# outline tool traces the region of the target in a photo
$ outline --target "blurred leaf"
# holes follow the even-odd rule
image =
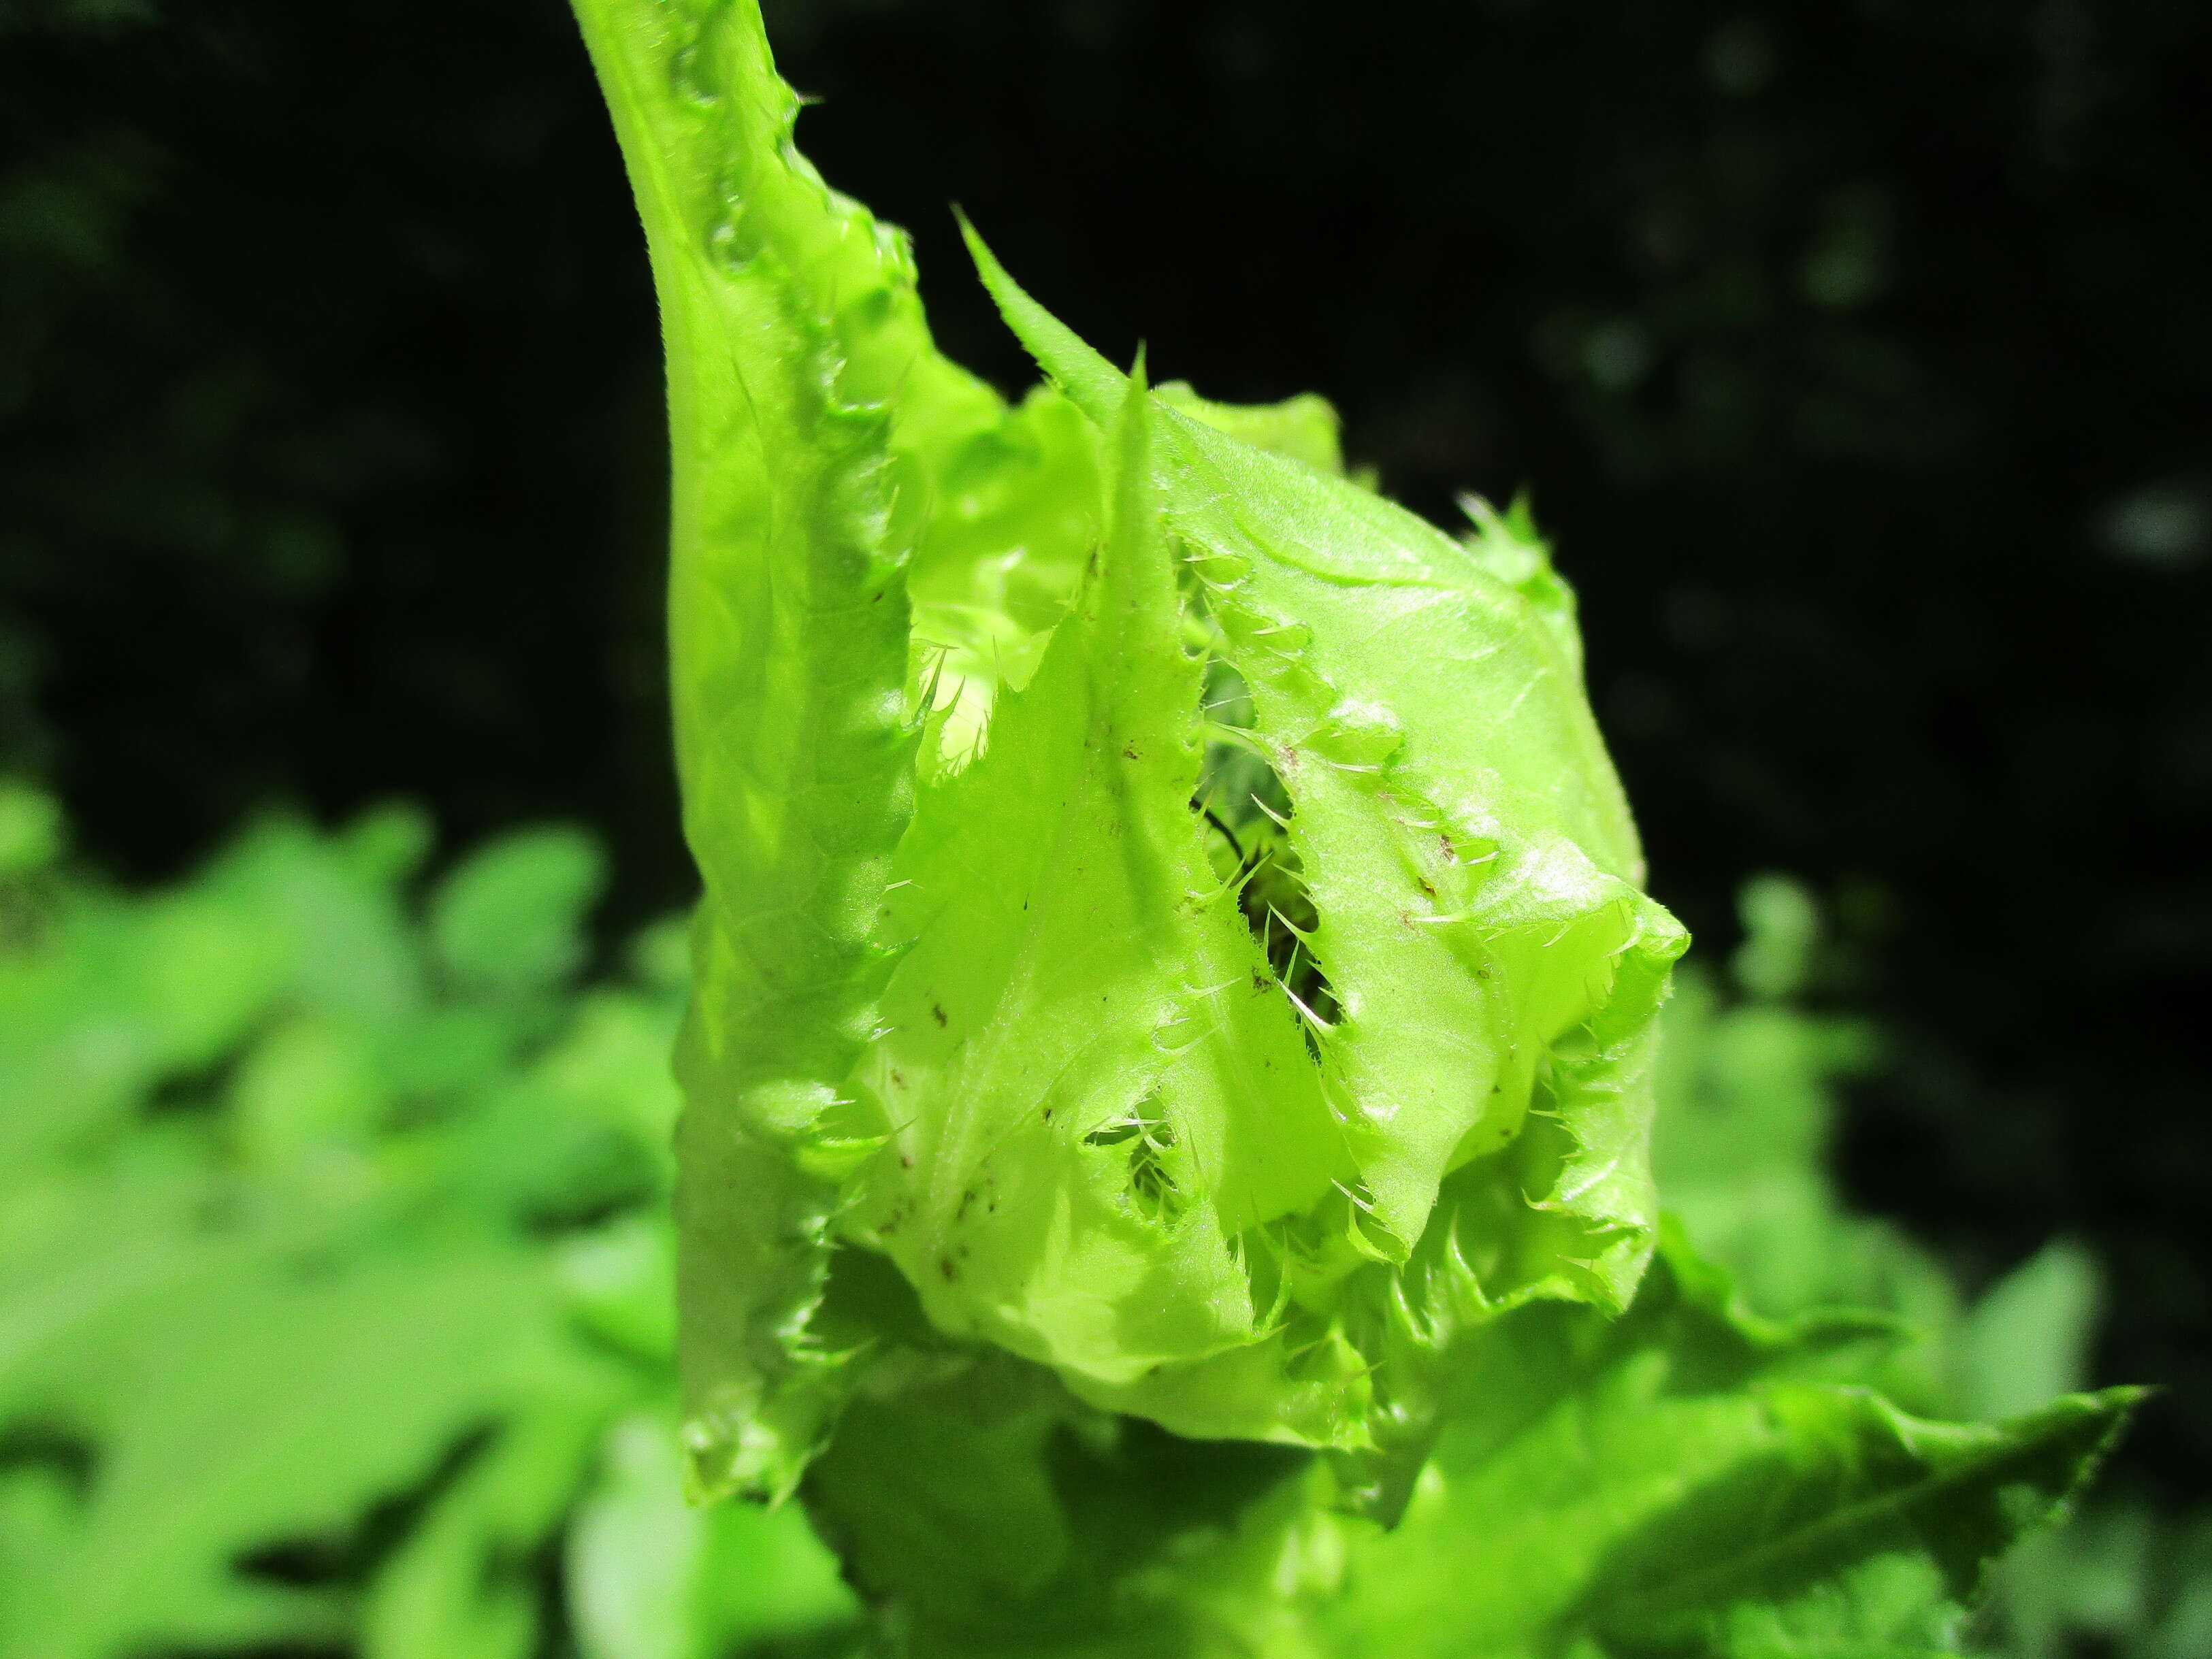
[[[578,1648],[586,1659],[695,1659],[690,1602],[696,1593],[704,1522],[701,1512],[685,1505],[674,1422],[647,1416],[624,1419],[612,1426],[598,1484],[580,1509],[568,1535],[565,1564]]]
[[[376,1026],[419,1014],[424,1000],[422,953],[390,861],[362,854],[361,843],[325,839],[296,819],[279,818],[251,828],[212,864],[198,888],[224,899],[262,927],[274,928],[283,940],[292,993],[301,1000]]]
[[[127,898],[67,878],[35,893],[35,923],[0,960],[0,1143],[12,1170],[0,1223],[0,1655],[8,1659],[105,1659],[144,1650],[361,1642],[367,1659],[504,1659],[539,1647],[550,1613],[539,1566],[592,1474],[606,1422],[633,1401],[668,1393],[672,1265],[665,1200],[674,1091],[666,1061],[681,992],[665,962],[647,989],[616,985],[518,1010],[514,994],[548,992],[580,958],[582,915],[599,880],[597,851],[570,830],[514,836],[461,865],[436,900],[444,987],[426,981],[422,930],[404,890],[429,845],[420,814],[387,808],[329,836],[289,819],[258,825],[179,887]]]
[[[364,1142],[376,1131],[389,1104],[386,1079],[380,1073],[374,1050],[361,1030],[323,1015],[301,1015],[274,1030],[244,1058],[230,1092],[230,1121],[237,1150],[249,1164],[277,1170],[292,1169],[327,1147]]]
[[[567,1565],[579,1645],[586,1659],[709,1659],[753,1644],[846,1628],[857,1634],[860,1607],[839,1576],[836,1558],[817,1539],[796,1505],[772,1511],[748,1504],[726,1504],[702,1510],[685,1504],[684,1468],[672,1413],[626,1418],[611,1429],[599,1485],[580,1510],[570,1534]]]
[[[364,1613],[363,1650],[366,1659],[525,1659],[539,1645],[539,1614],[531,1556],[546,1541],[573,1502],[610,1399],[568,1377],[501,1428],[494,1442],[437,1499],[375,1581]]]
[[[420,808],[406,803],[391,803],[364,813],[334,837],[334,849],[368,885],[391,890],[418,874],[434,842],[434,830],[428,815]]]
[[[42,869],[58,857],[64,845],[63,821],[58,805],[47,794],[27,784],[0,778],[0,881],[18,878]]]
[[[2052,1243],[1995,1285],[1969,1313],[1959,1332],[1957,1364],[1958,1407],[1969,1418],[1993,1421],[2036,1409],[2050,1401],[2087,1386],[2091,1340],[2100,1297],[2100,1274],[2085,1251],[2069,1241]]]
[[[1867,1380],[1913,1408],[1936,1413],[1949,1409],[1952,1382],[1949,1343],[1959,1316],[1956,1294],[1939,1263],[1891,1227],[1850,1212],[1826,1171],[1838,1085],[1865,1066],[1875,1049],[1870,1035],[1854,1022],[1807,1012],[1780,999],[1725,1004],[1708,977],[1692,969],[1681,974],[1676,996],[1665,1011],[1653,1164],[1665,1202],[1703,1250],[1729,1267],[1754,1309],[1780,1317],[1825,1304],[1876,1310],[1902,1316],[1912,1331]],[[1795,950],[1810,947],[1801,931]]]
[[[1801,884],[1784,877],[1765,875],[1747,882],[1739,896],[1739,915],[1747,936],[1730,960],[1730,970],[1739,987],[1753,997],[1770,1000],[1786,998],[1803,989],[1820,941],[1820,917],[1811,896]]]
[[[1746,1348],[1746,1328],[1717,1306],[1676,1255],[1619,1327],[1601,1330],[1543,1309],[1516,1316],[1493,1370],[1464,1398],[1402,1528],[1356,1541],[1348,1557],[1346,1598],[1324,1615],[1334,1659],[1566,1651],[1594,1656],[1946,1652],[1988,1565],[2014,1540],[2057,1515],[2112,1442],[2135,1396],[2125,1391],[2071,1398],[1999,1427],[1933,1424],[1906,1416],[1868,1391],[1791,1380],[1824,1338],[1815,1328]],[[1529,1385],[1532,1374],[1565,1384],[1548,1401]]]
[[[635,1214],[564,1239],[556,1250],[556,1272],[574,1314],[593,1337],[661,1370],[673,1364],[676,1324],[676,1274],[674,1239],[662,1216]]]
[[[343,1532],[366,1508],[421,1482],[464,1437],[553,1401],[616,1394],[617,1383],[560,1346],[544,1276],[526,1256],[502,1247],[348,1250],[343,1237],[281,1212],[177,1243],[148,1233],[186,1221],[217,1194],[188,1176],[159,1209],[131,1182],[109,1190],[110,1206],[68,1212],[29,1280],[12,1274],[0,1291],[0,1322],[17,1331],[43,1310],[46,1339],[0,1373],[0,1412],[55,1425],[93,1448],[88,1486],[49,1570],[15,1588],[0,1620],[0,1652],[46,1659],[105,1654],[161,1637],[200,1644],[249,1643],[326,1627],[338,1610],[325,1591],[300,1589],[239,1565],[257,1549]]]
[[[521,992],[550,988],[580,966],[586,949],[582,926],[604,884],[603,859],[589,837],[575,829],[552,827],[514,834],[473,854],[447,876],[432,899],[430,927],[441,962],[459,984],[489,991]]]

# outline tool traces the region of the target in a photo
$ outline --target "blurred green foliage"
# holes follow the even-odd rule
[[[14,786],[0,792],[0,1654],[15,1659],[353,1644],[383,1659],[483,1659],[538,1652],[556,1635],[584,1659],[693,1659],[836,1631],[854,1607],[798,1512],[684,1506],[673,1431],[669,1045],[683,996],[684,945],[672,922],[639,934],[609,975],[579,984],[603,870],[591,839],[567,828],[524,831],[483,846],[417,896],[430,833],[419,814],[382,810],[326,835],[290,819],[263,823],[182,884],[142,896],[117,893],[60,862],[58,816],[46,797]]]
[[[797,1510],[685,1506],[675,1435],[667,1054],[682,999],[685,951],[678,924],[653,926],[596,964],[586,924],[602,877],[593,843],[571,829],[531,830],[492,842],[426,882],[428,821],[387,808],[325,833],[293,818],[264,821],[182,883],[122,892],[74,865],[50,798],[0,784],[0,1656],[90,1659],[141,1653],[356,1652],[372,1659],[681,1659],[847,1654],[858,1641],[857,1607]],[[1658,1161],[1669,1200],[1768,1316],[1849,1303],[1911,1320],[1881,1381],[1910,1407],[1991,1419],[2078,1386],[2098,1293],[2094,1264],[2063,1242],[2033,1257],[1970,1306],[1909,1238],[1847,1212],[1824,1171],[1836,1083],[1878,1044],[1864,1026],[1806,1012],[1794,995],[1820,951],[1818,917],[1800,889],[1771,879],[1750,885],[1731,987],[1693,971],[1673,1008]],[[1984,1648],[2016,1659],[2190,1659],[2212,1636],[2212,1516],[2178,1526],[2117,1498],[2013,1558],[1978,1627]]]
[[[1820,911],[1800,884],[1773,875],[1747,882],[1739,896],[1743,941],[1729,962],[1725,985],[1696,963],[1681,973],[1668,1018],[1654,1158],[1663,1200],[1705,1251],[1727,1267],[1759,1312],[1779,1317],[1825,1307],[1856,1307],[1897,1317],[1901,1336],[1867,1379],[1911,1410],[1993,1423],[2086,1385],[2103,1286],[2097,1264],[2078,1243],[2055,1239],[1969,1302],[1934,1253],[1893,1224],[1850,1212],[1830,1174],[1839,1085],[1876,1063],[1882,1039],[1863,1021],[1808,1010],[1800,993],[1817,977],[1824,949]],[[2017,1659],[2055,1659],[2096,1652],[2120,1659],[2182,1659],[2212,1646],[2212,1511],[2176,1523],[2129,1498],[2092,1497],[2087,1512],[2063,1528],[2033,1536],[1997,1566],[1976,1645]]]

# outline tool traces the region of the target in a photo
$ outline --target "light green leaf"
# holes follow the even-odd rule
[[[2080,1389],[2087,1382],[2089,1349],[2100,1297],[2100,1277],[2094,1263],[2080,1246],[2061,1240],[2051,1243],[1994,1285],[1967,1315],[1958,1336],[1958,1404],[1965,1416],[1996,1421],[2038,1408],[2057,1396]]]
[[[58,859],[65,845],[65,827],[59,805],[51,795],[25,782],[0,777],[0,882],[13,881],[37,873]]]
[[[700,1509],[684,1503],[683,1463],[673,1418],[644,1412],[624,1419],[611,1428],[599,1486],[578,1512],[568,1537],[567,1578],[580,1647],[586,1659],[713,1659],[755,1644],[846,1630],[858,1635],[859,1605],[839,1576],[836,1560],[815,1537],[797,1506],[769,1510],[742,1502]]]
[[[1043,1370],[1001,1357],[943,1355],[911,1373],[896,1393],[868,1392],[854,1401],[830,1449],[808,1476],[807,1497],[860,1590],[878,1606],[878,1629],[901,1632],[901,1650],[911,1659],[1221,1659],[1255,1654],[1315,1656],[1296,1597],[1330,1556],[1334,1525],[1323,1507],[1330,1484],[1305,1453],[1243,1442],[1181,1441],[1146,1421],[1088,1408]]]
[[[375,1580],[361,1619],[363,1659],[524,1659],[542,1644],[531,1556],[546,1542],[574,1500],[610,1399],[584,1376],[538,1378],[533,1393],[440,1495]]]
[[[1188,383],[1177,381],[1157,386],[1153,395],[1162,403],[1227,434],[1247,445],[1302,462],[1314,470],[1335,477],[1345,475],[1339,416],[1332,406],[1317,394],[1302,393],[1272,405],[1242,405],[1217,403],[1202,398]]]
[[[888,1030],[861,1074],[896,1134],[874,1165],[854,1224],[899,1261],[940,1329],[980,1335],[1105,1392],[1266,1340],[1232,1238],[1315,1204],[1354,1170],[1299,1037],[1297,1018],[1207,857],[1200,822],[1188,808],[1200,769],[1200,662],[1182,651],[1176,575],[1151,490],[1140,419],[1120,437],[1114,526],[1075,606],[1027,690],[1006,696],[982,758],[927,795],[895,868],[912,895],[896,914],[915,938],[884,1004]],[[1197,1432],[1267,1431],[1271,1411],[1217,1390],[1213,1425],[1181,1425]],[[1335,1402],[1315,1389],[1307,1434],[1329,1439]]]
[[[1665,1012],[1653,1157],[1661,1193],[1700,1249],[1727,1266],[1755,1309],[1782,1316],[1827,1304],[1894,1314],[1902,1322],[1888,1354],[1858,1376],[1914,1409],[1945,1414],[1956,1408],[1952,1350],[1960,1315],[1959,1296],[1939,1263],[1893,1226],[1849,1212],[1827,1170],[1839,1084],[1869,1067],[1877,1053],[1871,1034],[1856,1021],[1807,1012],[1779,994],[1729,1001],[1692,965]],[[1771,881],[1747,890],[1743,905],[1750,945],[1791,965],[1781,982],[1797,983],[1818,950],[1817,920],[1800,889]],[[1778,937],[1768,924],[1778,915],[1788,932]]]
[[[1186,1378],[1171,1365],[1133,1388],[1080,1365],[1066,1370],[1078,1390],[1188,1432],[1285,1437],[1352,1450],[1417,1446],[1434,1404],[1425,1397],[1459,1328],[1534,1295],[1625,1304],[1650,1248],[1655,1212],[1642,1151],[1649,1124],[1653,1020],[1683,935],[1632,884],[1642,871],[1633,831],[1584,702],[1571,628],[1471,551],[1349,483],[1250,446],[1158,398],[1155,471],[1167,520],[1199,589],[1211,653],[1232,679],[1249,718],[1220,737],[1256,756],[1284,797],[1285,864],[1310,908],[1305,927],[1271,908],[1261,929],[1294,932],[1313,977],[1284,986],[1311,1034],[1322,1092],[1340,1124],[1336,1167],[1314,1166],[1350,1201],[1335,1222],[1310,1199],[1250,1213],[1239,1243],[1258,1289],[1283,1287],[1287,1346],[1343,1355],[1328,1424],[1246,1354]],[[1010,282],[970,233],[979,264],[1010,320],[1064,391],[1102,423],[1125,407],[1121,380]],[[1411,1340],[1391,1273],[1361,1272],[1348,1253],[1313,1270],[1314,1242],[1263,1231],[1285,1212],[1364,1243],[1381,1264],[1417,1258],[1420,1338]],[[1387,1354],[1376,1376],[1390,1390],[1370,1422],[1365,1376]],[[1540,550],[1520,544],[1518,578],[1532,580]],[[1204,1136],[1169,1110],[1178,1145]],[[1262,816],[1231,799],[1232,820]]]
[[[419,1012],[425,997],[422,949],[404,905],[401,882],[410,871],[416,836],[406,826],[382,813],[373,813],[332,842],[296,820],[276,819],[253,827],[216,860],[191,892],[220,902],[258,927],[272,928],[282,943],[284,994],[370,1025],[387,1026]],[[216,994],[223,983],[222,963],[209,962],[179,981]],[[379,848],[386,836],[400,844]],[[243,1035],[243,1020],[231,1036]]]
[[[0,1269],[0,1419],[47,1425],[67,1443],[94,1447],[88,1484],[73,1504],[46,1572],[13,1586],[0,1621],[0,1652],[28,1659],[86,1659],[155,1638],[208,1645],[327,1632],[341,1613],[325,1596],[240,1570],[256,1549],[344,1531],[368,1504],[429,1477],[441,1457],[477,1428],[554,1393],[588,1400],[553,1413],[587,1421],[612,1382],[556,1342],[545,1281],[520,1255],[495,1249],[447,1249],[433,1256],[353,1249],[325,1224],[275,1213],[240,1231],[192,1226],[220,1193],[191,1171],[151,1171],[76,1186],[34,1238],[15,1237]]]
[[[891,960],[876,936],[891,853],[910,813],[917,744],[913,640],[904,574],[938,479],[1005,422],[996,395],[938,357],[923,325],[904,239],[823,185],[788,143],[798,100],[774,75],[757,6],[580,0],[576,9],[611,106],[646,225],[668,348],[673,459],[672,654],[686,832],[707,888],[695,939],[696,994],[679,1060],[690,1103],[682,1127],[686,1392],[698,1479],[710,1489],[789,1490],[840,1397],[840,1366],[811,1346],[805,1328],[825,1270],[839,1183],[801,1151],[844,1138],[845,1083],[869,1036]]]
[[[1811,896],[1802,885],[1786,878],[1770,875],[1747,881],[1739,897],[1739,909],[1746,937],[1729,963],[1732,977],[1752,997],[1770,1000],[1786,999],[1802,989],[1812,970],[1820,934],[1820,915]]]
[[[2060,1512],[2116,1436],[2135,1394],[2074,1396],[2000,1426],[1937,1425],[1907,1417],[1863,1390],[1803,1381],[1833,1335],[1809,1328],[1778,1346],[1714,1306],[1679,1270],[1655,1273],[1633,1312],[1609,1331],[1571,1310],[1530,1309],[1500,1325],[1492,1353],[1462,1396],[1401,1528],[1351,1539],[1344,1593],[1320,1614],[1330,1654],[1407,1658],[1570,1651],[1613,1656],[1945,1652],[1991,1560]]]
[[[700,1652],[693,1612],[707,1513],[683,1501],[683,1470],[674,1425],[643,1414],[623,1419],[611,1429],[598,1482],[576,1514],[566,1541],[565,1575],[578,1649],[586,1659],[694,1659]]]
[[[806,1485],[807,1500],[913,1659],[1270,1656],[1272,1659],[1479,1659],[1482,1657],[1949,1653],[1990,1561],[2059,1513],[2112,1440],[2133,1395],[2074,1396],[2002,1426],[1931,1425],[1826,1378],[1841,1357],[1882,1334],[1879,1322],[1821,1316],[1778,1324],[1745,1314],[1725,1274],[1668,1245],[1629,1313],[1617,1320],[1574,1304],[1534,1303],[1491,1322],[1465,1347],[1441,1437],[1396,1528],[1348,1515],[1328,1462],[1285,1448],[1177,1439],[1142,1420],[1091,1409],[1038,1368],[943,1341],[915,1343],[894,1388],[872,1388],[855,1401]]]
[[[565,980],[582,963],[588,946],[581,928],[604,884],[603,860],[597,846],[582,830],[545,826],[510,835],[474,851],[446,877],[431,898],[430,928],[442,968],[460,985],[513,994],[546,990]]]

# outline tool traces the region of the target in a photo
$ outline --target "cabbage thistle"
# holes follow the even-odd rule
[[[675,368],[674,681],[688,831],[705,879],[695,1004],[683,1050],[686,1365],[697,1473],[705,1486],[787,1491],[890,1333],[832,1328],[824,1291],[854,1255],[887,1258],[936,1328],[1048,1366],[1079,1399],[1191,1436],[1282,1441],[1372,1462],[1422,1443],[1453,1346],[1499,1311],[1539,1296],[1624,1308],[1653,1249],[1655,1208],[1646,1158],[1655,1018],[1684,933],[1644,895],[1636,832],[1585,700],[1571,597],[1525,525],[1486,514],[1457,541],[1344,477],[1327,406],[1220,407],[1115,371],[1016,288],[970,234],[985,280],[1054,383],[1013,406],[937,354],[922,320],[907,240],[823,186],[790,144],[797,100],[774,75],[757,21],[733,7],[684,52],[666,52],[653,8],[629,7],[596,30],[611,84],[683,76],[689,97],[617,101],[655,186],[645,204]]]
[[[1540,1563],[1502,1631],[1679,1628],[1675,1613],[1596,1613],[1595,1562],[1652,1577],[1627,1528],[1729,1459],[1780,1456],[1792,1486],[1689,1521],[1702,1563],[1805,1518],[1808,1583],[1918,1523],[1907,1505],[1865,1534],[1818,1530],[1855,1493],[1935,1480],[1978,1530],[1930,1597],[1953,1606],[1992,1549],[2063,1496],[2118,1408],[2108,1401],[2018,1441],[1921,1441],[1850,1389],[1772,1421],[1751,1380],[1870,1334],[1864,1318],[1794,1329],[1747,1323],[1715,1274],[1680,1249],[1636,1301],[1660,1234],[1648,1160],[1657,1016],[1686,934],[1646,894],[1637,834],[1586,699],[1573,599],[1526,514],[1473,503],[1464,533],[1443,533],[1346,475],[1326,404],[1229,407],[1114,367],[1019,289],[969,229],[981,276],[1047,380],[1016,404],[939,355],[924,323],[908,240],[825,185],[793,146],[798,100],[775,73],[756,0],[576,0],[641,206],[667,341],[672,453],[672,665],[686,833],[704,880],[680,1073],[681,1345],[692,1477],[700,1493],[805,1498],[912,1651],[1046,1653],[1052,1620],[1074,1652],[1349,1652],[1392,1623],[1389,1595],[1330,1602],[1348,1549],[1420,1560],[1432,1589],[1520,1529]],[[1525,1480],[1498,1489],[1500,1450],[1573,1402],[1668,1472],[1569,1527]],[[1545,1468],[1592,1492],[1642,1467],[1626,1456],[1568,1477],[1606,1437],[1569,1421]],[[2003,1510],[1981,1457],[2033,1444],[2035,1505]],[[1711,1423],[1671,1415],[1670,1365],[1725,1380]],[[1446,1620],[1415,1620],[1375,1652],[1488,1650]],[[1281,1623],[1310,1589],[1321,1607],[1310,1650]],[[1480,1467],[1459,1510],[1429,1476]]]

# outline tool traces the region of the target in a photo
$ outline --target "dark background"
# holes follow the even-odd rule
[[[1447,518],[1455,490],[1530,488],[1585,602],[1594,696],[1647,830],[1657,888],[1717,954],[1746,873],[1797,872],[1826,899],[1840,937],[1826,999],[1881,1022],[1888,1057],[1860,1091],[1843,1155],[1859,1200],[1906,1220],[1982,1281],[2062,1231],[2092,1243],[2112,1279],[2100,1375],[2171,1386],[2132,1443],[2128,1476],[2181,1498],[2212,1487],[2212,1257],[2191,1222],[2212,1185],[2203,1004],[2212,959],[2212,10],[2192,0],[1800,0],[1767,10],[1601,0],[1328,5],[1297,0],[788,0],[771,12],[789,78],[823,100],[801,137],[831,179],[916,231],[942,340],[1010,389],[1030,374],[965,271],[945,204],[963,201],[1021,279],[1103,348],[1231,399],[1322,390],[1393,494]],[[453,843],[546,814],[596,824],[617,854],[616,927],[686,896],[665,739],[658,596],[663,467],[655,325],[639,234],[580,46],[557,0],[0,0],[0,763],[59,787],[89,856],[133,878],[171,872],[271,802],[335,815],[397,793],[430,802]]]

